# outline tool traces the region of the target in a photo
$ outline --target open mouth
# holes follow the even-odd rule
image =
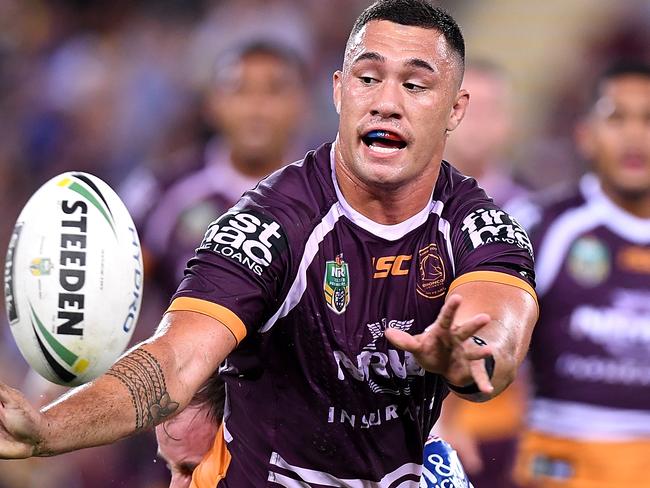
[[[373,130],[362,136],[362,141],[370,148],[379,152],[388,153],[394,152],[404,148],[408,145],[400,136],[392,132],[383,130]]]

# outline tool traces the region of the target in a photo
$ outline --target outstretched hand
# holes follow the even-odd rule
[[[434,323],[429,326],[423,333],[414,335],[392,328],[386,329],[385,336],[392,344],[401,349],[412,353],[417,361],[425,370],[442,375],[452,384],[458,386],[463,386],[474,381],[482,393],[491,394],[493,389],[484,360],[493,353],[489,345],[481,345],[471,337],[491,321],[490,316],[484,313],[478,314],[466,321],[460,323],[456,323],[456,315],[462,301],[461,296],[453,295],[447,299]]]
[[[43,416],[37,409],[30,405],[22,393],[0,382],[0,459],[18,459],[25,458],[35,455],[40,441],[40,430],[43,423]]]

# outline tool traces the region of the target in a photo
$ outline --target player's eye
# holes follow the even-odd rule
[[[425,90],[425,87],[411,82],[405,82],[407,83],[403,83],[404,88],[405,88],[410,91],[420,91]]]
[[[370,85],[375,83],[379,81],[369,76],[362,76],[358,78],[363,84]]]

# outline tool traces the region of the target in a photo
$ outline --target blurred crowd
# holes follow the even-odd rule
[[[136,221],[145,248],[148,279],[142,315],[134,341],[150,336],[182,269],[186,255],[166,256],[170,241],[190,250],[198,242],[207,223],[264,175],[336,135],[337,116],[331,104],[331,74],[340,66],[350,25],[369,0],[97,0],[0,0],[0,249],[5,249],[16,217],[31,193],[48,179],[66,170],[86,171],[102,178],[120,193]],[[475,62],[477,70],[470,73],[480,102],[468,112],[467,135],[453,134],[448,150],[450,162],[465,161],[464,171],[475,176],[501,202],[529,188],[542,189],[559,180],[577,177],[585,168],[572,143],[572,129],[588,91],[583,82],[614,58],[636,57],[650,61],[650,3],[630,0],[618,2],[593,2],[574,14],[576,21],[600,23],[599,34],[572,38],[571,52],[583,53],[578,69],[554,73],[553,54],[544,69],[554,76],[553,92],[525,107],[536,119],[523,121],[518,92],[532,93],[514,60],[510,65],[503,55]],[[167,486],[169,474],[158,458],[152,433],[111,446],[58,457],[0,464],[0,488],[63,487],[117,487],[150,488]],[[6,324],[0,328],[0,379],[33,394],[33,402],[44,403],[58,392],[31,373],[19,355]],[[467,33],[470,65],[476,40],[471,34],[479,4],[504,8],[508,0],[438,2],[452,12]],[[553,30],[554,19],[546,17],[535,27]],[[556,19],[564,17],[564,2],[547,2],[557,6]],[[533,19],[539,2],[527,1],[529,9]],[[191,202],[179,201],[178,194],[194,196]],[[463,137],[470,137],[475,145],[462,145]],[[514,412],[510,419],[520,421],[521,412]],[[534,134],[521,130],[534,126]],[[483,59],[485,49],[476,49]]]

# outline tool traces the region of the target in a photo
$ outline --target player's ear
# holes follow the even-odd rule
[[[341,106],[341,95],[342,85],[341,87],[343,73],[338,69],[333,75],[333,100],[336,111],[340,116]]]
[[[448,132],[452,131],[459,125],[465,114],[469,101],[470,96],[468,91],[464,89],[460,89],[457,93],[455,102],[450,112],[446,128]]]
[[[589,119],[583,119],[577,123],[574,132],[574,137],[576,145],[582,157],[588,160],[592,159],[594,151],[594,145],[595,143]]]

